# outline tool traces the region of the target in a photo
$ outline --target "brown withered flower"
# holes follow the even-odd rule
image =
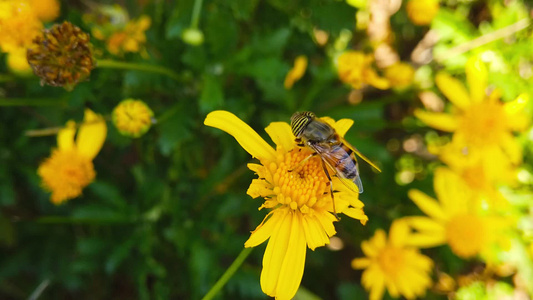
[[[78,27],[66,21],[61,24],[56,24],[52,28],[43,30],[42,34],[34,39],[32,45],[27,51],[27,59],[35,74],[41,78],[41,85],[47,84],[53,86],[60,86],[70,91],[77,84],[89,76],[96,63],[92,53],[92,46],[90,43],[90,36]]]

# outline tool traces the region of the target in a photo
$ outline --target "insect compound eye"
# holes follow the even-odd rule
[[[305,128],[312,120],[315,116],[312,112],[295,112],[291,117],[291,129],[294,136],[298,138],[302,135],[303,131]]]

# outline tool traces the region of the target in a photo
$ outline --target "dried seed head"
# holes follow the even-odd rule
[[[27,59],[35,74],[41,78],[41,85],[47,84],[53,86],[61,86],[68,90],[72,90],[76,84],[88,77],[91,71],[95,66],[95,61],[92,54],[92,46],[90,42],[90,36],[79,28],[66,20],[63,24],[55,24],[52,28],[44,30],[42,35],[35,38],[32,45],[27,52]]]

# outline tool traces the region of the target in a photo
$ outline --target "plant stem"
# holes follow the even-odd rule
[[[203,0],[195,0],[193,10],[192,12],[191,25],[190,27],[196,29],[198,28],[199,19],[202,5]]]
[[[184,80],[184,78],[174,71],[165,67],[154,65],[134,63],[125,62],[103,59],[105,60],[97,60],[97,67],[103,68],[118,69],[131,70],[142,71],[161,74],[169,77],[175,80],[180,82]]]
[[[438,57],[435,57],[435,59],[439,64],[452,57],[469,51],[476,48],[511,35],[526,28],[530,25],[530,20],[526,18],[516,22],[506,27],[502,28],[490,33],[484,35],[460,45],[457,46],[447,51]]]
[[[2,98],[0,101],[0,107],[3,106],[46,106],[63,105],[67,102],[65,98]]]
[[[15,76],[8,74],[0,74],[0,82],[6,82],[13,81],[15,80]]]
[[[244,248],[234,261],[230,266],[215,284],[209,291],[201,300],[209,300],[213,298],[222,288],[229,280],[234,274],[251,252],[252,252],[253,248]]]

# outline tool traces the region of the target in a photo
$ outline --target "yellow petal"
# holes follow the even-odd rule
[[[383,297],[385,289],[385,277],[383,276],[378,276],[373,282],[371,287],[369,300],[381,300]]]
[[[421,216],[412,216],[410,217],[406,217],[402,218],[407,224],[409,226],[414,229],[418,231],[431,232],[444,233],[445,229],[443,225],[442,224],[437,222],[430,218]]]
[[[205,125],[217,128],[222,130],[233,136],[242,147],[246,151],[251,155],[260,159],[275,160],[276,156],[275,150],[265,141],[249,126],[232,113],[225,111],[214,111],[209,113],[204,121]]]
[[[295,138],[291,130],[290,125],[284,122],[272,122],[264,129],[268,134],[274,143],[279,147],[281,147],[286,150],[289,150],[295,147]]]
[[[449,114],[445,113],[439,113],[429,112],[417,109],[414,111],[414,115],[423,122],[429,126],[443,131],[450,132],[455,131],[458,127],[458,122],[455,117]]]
[[[370,265],[372,261],[370,259],[366,258],[357,258],[352,260],[351,265],[353,269],[362,269],[366,268]]]
[[[293,298],[299,287],[303,276],[306,253],[306,246],[305,237],[302,226],[302,216],[298,213],[292,213],[292,218],[290,226],[290,237],[283,261],[279,276],[276,295],[276,299],[285,299],[289,300]]]
[[[406,241],[406,245],[422,248],[429,248],[438,246],[442,245],[446,243],[446,234],[437,234],[433,232],[429,233],[414,233],[409,235],[409,239]]]
[[[415,189],[410,189],[408,193],[409,198],[425,213],[429,216],[435,219],[444,221],[446,220],[446,216],[436,200],[419,191]]]
[[[350,207],[343,210],[342,213],[352,218],[360,220],[360,221],[362,225],[366,225],[367,221],[368,221],[368,217],[361,208],[356,208]]]
[[[261,273],[260,282],[262,290],[265,294],[272,296],[276,296],[276,287],[278,283],[279,276],[285,254],[287,250],[288,244],[290,237],[290,222],[292,218],[292,213],[289,213],[287,209],[277,209],[274,215],[279,214],[279,219],[277,220],[266,248],[263,258],[263,268]]]
[[[403,247],[408,236],[409,232],[409,228],[406,222],[401,219],[400,219],[393,222],[389,230],[389,238],[390,242],[393,247]]]
[[[336,132],[342,137],[344,137],[346,133],[351,127],[353,125],[354,121],[350,119],[341,119],[336,122],[335,123],[333,126]]]
[[[71,121],[67,122],[66,127],[62,129],[58,132],[57,139],[58,148],[61,150],[72,150],[74,147],[74,137],[76,133],[76,126],[75,122]]]
[[[288,89],[292,88],[293,84],[297,81],[303,77],[307,68],[308,61],[306,56],[302,55],[298,56],[295,60],[294,66],[288,73],[285,79],[284,84],[284,88]]]
[[[309,216],[309,214],[305,214],[303,218],[303,228],[308,247],[312,250],[316,249],[315,248],[323,246],[329,243],[329,238],[323,229],[318,219],[314,216]]]
[[[468,209],[472,196],[471,191],[461,177],[450,169],[445,167],[440,167],[435,170],[434,181],[434,186],[435,192],[441,204],[441,206],[448,216],[464,212]]]
[[[456,106],[462,110],[466,109],[470,104],[470,100],[468,92],[462,83],[458,80],[447,74],[448,73],[440,72],[435,76],[435,81],[440,91]]]
[[[486,97],[486,93],[487,81],[488,73],[485,65],[479,57],[474,56],[469,59],[466,64],[465,69],[467,79],[469,86],[471,98],[472,103],[481,103]]]
[[[86,109],[83,124],[81,124],[78,133],[76,141],[77,148],[79,153],[87,158],[92,159],[96,156],[102,147],[106,138],[107,132],[107,128],[106,123],[102,116],[95,113],[91,109]]]
[[[527,107],[529,101],[529,97],[528,94],[524,93],[518,96],[515,100],[508,102],[507,101],[504,105],[504,109],[506,114],[511,117],[523,112],[526,107]]]
[[[277,210],[274,210],[267,215],[262,222],[251,234],[250,238],[246,241],[244,245],[246,248],[253,247],[257,246],[257,245],[261,244],[269,238],[280,221],[284,214],[277,214],[273,213]]]
[[[522,162],[523,158],[522,153],[522,149],[520,145],[517,140],[513,137],[513,135],[508,132],[506,132],[502,134],[502,142],[501,146],[509,158],[511,162],[512,163],[516,165],[520,164]]]
[[[334,228],[333,222],[338,220],[333,216],[333,215],[328,212],[324,211],[325,212],[319,212],[315,214],[315,215],[317,219],[320,223],[321,224],[324,231],[328,236],[329,237],[334,236],[336,233],[335,226]]]

